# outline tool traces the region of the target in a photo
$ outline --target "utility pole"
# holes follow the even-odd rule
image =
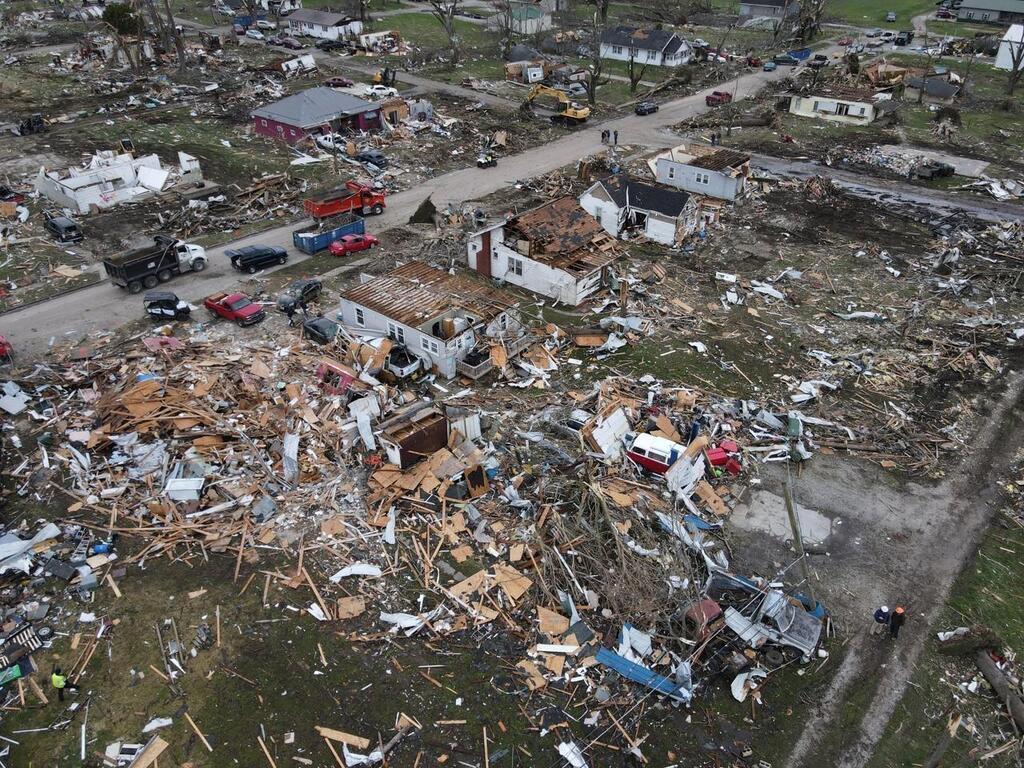
[[[801,563],[804,578],[807,585],[808,595],[813,603],[817,603],[814,593],[798,520],[793,499],[791,487],[790,466],[788,461],[786,467],[787,472],[784,484],[784,497],[794,541],[795,548]]]

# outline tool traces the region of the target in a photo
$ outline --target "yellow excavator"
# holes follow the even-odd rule
[[[557,113],[551,117],[552,121],[559,122],[569,125],[578,125],[587,121],[591,112],[590,108],[572,101],[568,94],[556,88],[541,84],[536,84],[530,90],[521,107],[524,111],[530,111],[533,101],[541,96],[552,97],[557,101]]]

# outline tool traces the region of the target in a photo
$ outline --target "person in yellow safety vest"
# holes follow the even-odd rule
[[[63,675],[62,671],[60,667],[55,666],[52,673],[51,678],[52,686],[57,690],[59,701],[63,702],[65,688],[78,691],[78,686],[73,683],[68,682],[67,677]]]

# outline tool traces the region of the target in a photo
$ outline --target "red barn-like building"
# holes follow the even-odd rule
[[[256,110],[252,113],[256,134],[294,144],[311,135],[324,134],[346,129],[371,131],[381,129],[379,105],[364,100],[350,94],[326,87],[314,87],[292,95]]]

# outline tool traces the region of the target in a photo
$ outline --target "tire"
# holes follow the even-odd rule
[[[157,277],[160,282],[166,282],[170,281],[173,275],[170,270],[163,270],[158,273]]]
[[[240,327],[245,327],[245,324],[243,320],[239,319],[235,321],[239,328]]]
[[[134,294],[139,293],[142,289],[142,284],[138,281],[130,281],[127,286],[129,293]]]
[[[287,261],[287,256],[281,256],[278,260],[277,264],[281,265],[284,265]]]
[[[155,287],[159,283],[158,279],[156,275],[150,275],[145,277],[143,281],[143,285],[148,289]]]
[[[378,215],[382,214],[383,210],[383,206],[378,203],[372,207],[372,215]]]
[[[200,272],[204,270],[206,266],[206,259],[197,259],[192,262],[192,271],[196,272]]]
[[[255,274],[257,271],[257,267],[255,266],[249,266],[246,270],[248,274]]]

